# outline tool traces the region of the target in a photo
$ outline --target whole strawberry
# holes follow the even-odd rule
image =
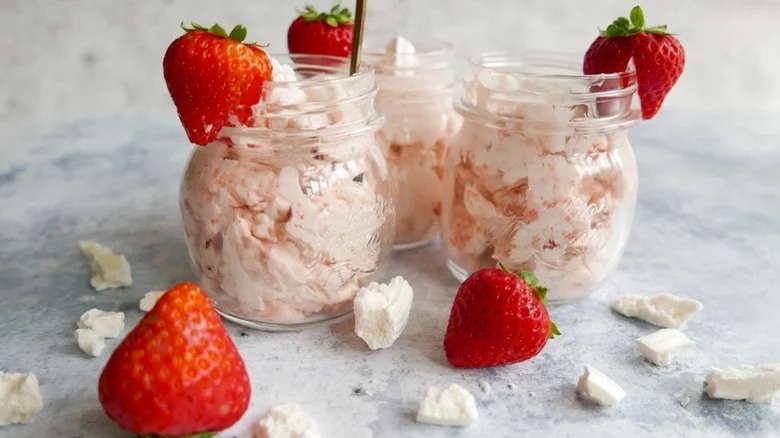
[[[217,24],[208,29],[193,22],[190,29],[181,24],[186,33],[172,42],[166,52],[163,62],[163,71],[168,90],[177,109],[180,119],[191,142],[203,146],[215,140],[221,128],[233,121],[246,125],[252,114],[251,107],[259,102],[262,95],[264,81],[272,80],[272,66],[267,53],[255,44],[242,43],[247,33],[245,26],[237,25],[229,34]]]
[[[317,54],[344,57],[351,57],[354,24],[350,11],[337,4],[328,13],[324,12],[320,13],[312,5],[307,5],[304,11],[298,11],[299,16],[291,25],[288,31],[288,49],[291,54]]]
[[[458,368],[470,368],[485,367],[515,363],[530,359],[538,354],[552,336],[560,334],[555,324],[551,322],[545,303],[546,288],[540,285],[538,279],[531,273],[525,270],[515,275],[501,264],[501,269],[493,268],[478,270],[468,277],[460,287],[454,301],[444,341],[446,356],[450,364]]]
[[[235,423],[247,409],[251,392],[249,379],[244,363],[207,295],[197,285],[190,283],[179,283],[165,293],[151,310],[127,336],[111,356],[99,379],[99,399],[107,415],[121,427],[137,434],[171,437],[191,435],[221,431]]]
[[[630,18],[620,17],[607,27],[591,45],[584,58],[583,70],[585,74],[613,73],[626,71],[629,62],[633,57],[638,83],[638,92],[641,103],[643,119],[651,119],[659,111],[665,98],[682,73],[685,62],[685,52],[679,40],[666,32],[666,26],[644,28],[644,15],[640,7],[636,6],[631,10]]]

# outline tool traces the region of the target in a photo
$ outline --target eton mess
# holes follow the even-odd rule
[[[636,120],[627,109],[636,87],[632,75],[619,75],[611,81],[580,76],[545,75],[529,72],[535,62],[494,55],[485,55],[471,61],[464,80],[464,95],[457,108],[466,118],[447,158],[443,207],[442,236],[448,252],[450,269],[461,281],[474,270],[502,263],[514,271],[531,270],[549,287],[548,299],[555,301],[583,296],[595,285],[602,281],[619,259],[630,230],[637,192],[636,164],[625,128]],[[593,92],[595,83],[608,91]]]
[[[208,291],[220,311],[244,323],[280,325],[307,323],[328,319],[350,311],[356,292],[375,278],[393,240],[394,212],[386,166],[373,136],[381,120],[373,110],[374,83],[372,70],[364,67],[359,73],[348,78],[344,60],[314,55],[291,55],[284,63],[268,58],[272,78],[264,82],[262,93],[244,120],[235,115],[205,147],[196,146],[182,180],[180,200],[186,238],[198,282]]]
[[[461,120],[452,105],[453,73],[450,60],[452,50],[442,43],[428,42],[417,47],[405,37],[397,36],[388,42],[384,51],[370,52],[363,56],[375,67],[378,92],[376,99],[376,107],[385,117],[385,123],[377,132],[377,141],[385,156],[394,181],[397,221],[395,245],[396,249],[410,248],[424,244],[438,237],[441,208],[443,168],[445,154]]]

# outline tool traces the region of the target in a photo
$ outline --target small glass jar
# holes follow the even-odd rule
[[[416,49],[414,53],[392,53],[381,50],[367,50],[362,59],[375,67],[378,92],[376,99],[377,110],[385,116],[385,124],[377,131],[377,140],[386,158],[395,186],[395,202],[397,214],[395,249],[407,249],[421,246],[438,238],[442,195],[443,164],[445,155],[454,134],[460,126],[461,117],[453,110],[454,73],[452,67],[452,49],[448,44],[434,40],[412,41]]]
[[[274,56],[293,66],[299,82],[265,82],[262,102],[253,108],[252,127],[224,127],[218,140],[205,147],[195,146],[182,180],[180,198],[185,233],[194,273],[223,316],[245,326],[271,330],[294,329],[332,320],[351,311],[353,299],[360,287],[381,278],[393,243],[395,218],[390,178],[385,161],[375,141],[375,132],[382,122],[372,103],[376,90],[372,68],[364,66],[358,74],[349,77],[344,59],[312,55]]]
[[[463,96],[455,106],[465,119],[446,160],[442,236],[451,273],[462,282],[472,271],[502,263],[513,270],[531,270],[549,287],[548,297],[552,302],[584,297],[604,279],[619,261],[630,233],[637,198],[637,173],[635,159],[626,131],[639,120],[639,113],[631,104],[637,89],[635,72],[593,75],[581,75],[580,58],[553,53],[537,53],[523,56],[487,54],[474,57],[467,64],[463,84]]]

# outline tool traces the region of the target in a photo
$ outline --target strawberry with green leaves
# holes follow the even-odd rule
[[[185,34],[173,41],[167,49],[163,62],[163,72],[168,89],[189,139],[193,143],[204,146],[215,140],[222,127],[236,122],[246,126],[252,114],[251,107],[261,100],[264,82],[272,79],[272,68],[270,58],[258,44],[243,42],[248,30],[242,25],[235,26],[229,34],[218,23],[209,28],[193,23],[190,29],[181,24]]]
[[[247,409],[251,393],[249,378],[243,360],[221,321],[209,298],[197,285],[190,283],[179,283],[167,291],[114,351],[100,377],[98,387],[100,402],[108,416],[122,428],[143,436],[154,437],[210,437],[238,421]]]
[[[666,96],[682,74],[685,63],[685,54],[681,43],[676,37],[666,32],[666,26],[644,27],[645,20],[642,9],[637,5],[631,10],[630,18],[620,17],[607,27],[593,42],[585,54],[583,68],[584,74],[614,73],[626,71],[631,59],[633,59],[638,83],[638,94],[640,99],[643,119],[651,119],[659,111]]]
[[[298,11],[299,17],[294,20],[288,31],[288,51],[293,54],[316,54],[346,57],[351,56],[353,38],[354,22],[349,9],[343,8],[338,3],[328,12],[319,12],[313,6],[307,5],[305,11]]]
[[[460,287],[454,300],[444,341],[446,356],[450,364],[458,368],[475,368],[511,364],[527,360],[537,355],[544,347],[549,339],[560,334],[556,326],[551,320],[545,304],[547,290],[531,272],[524,271],[514,274],[501,264],[501,269],[493,268],[479,270],[470,275]]]

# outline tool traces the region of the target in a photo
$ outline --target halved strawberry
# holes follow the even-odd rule
[[[583,70],[585,74],[614,73],[626,71],[629,62],[633,57],[638,83],[638,92],[641,103],[643,119],[650,119],[658,112],[666,96],[681,75],[685,64],[685,54],[681,43],[676,37],[666,32],[666,25],[644,28],[644,15],[640,7],[636,6],[631,11],[630,18],[620,17],[610,24],[590,46],[584,57]]]

